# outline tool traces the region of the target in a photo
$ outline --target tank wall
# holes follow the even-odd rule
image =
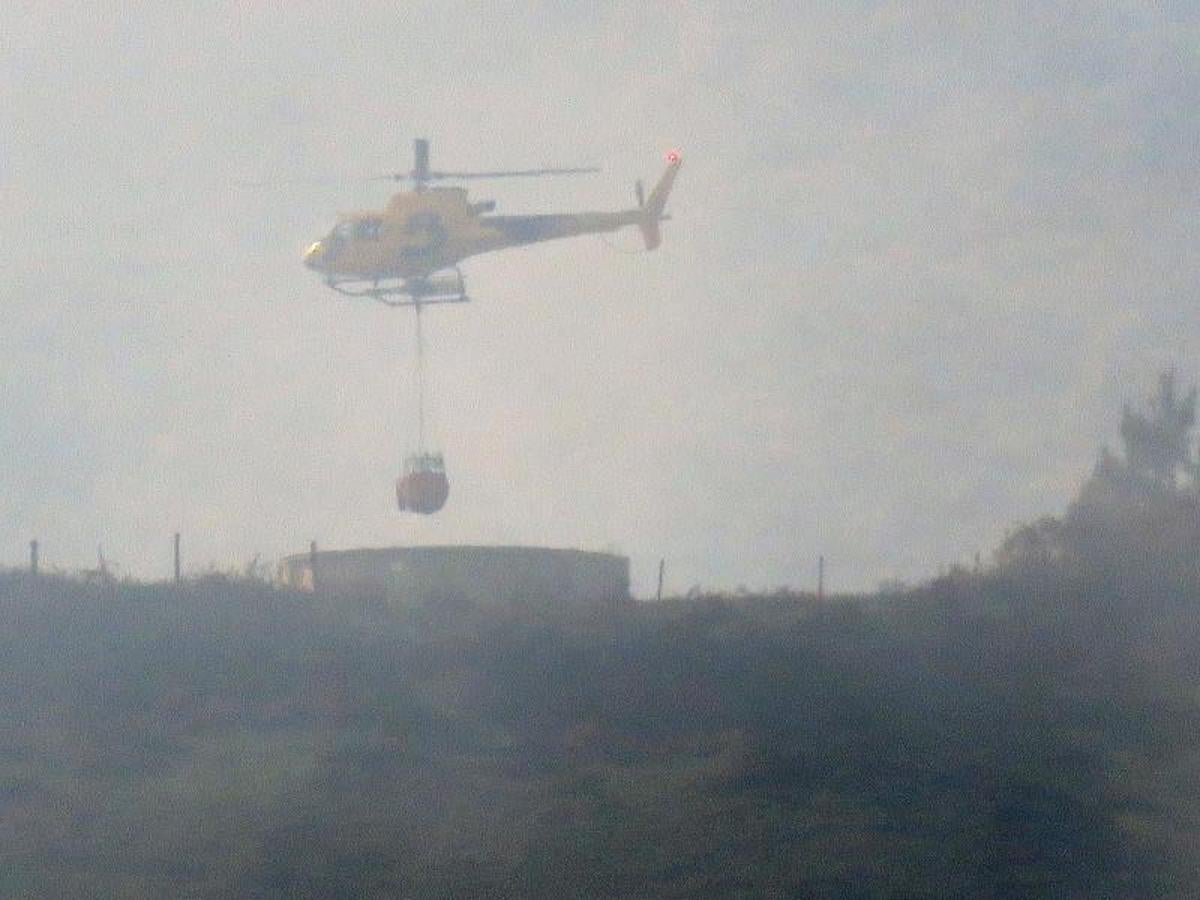
[[[321,589],[400,602],[423,603],[463,600],[476,604],[507,603],[517,600],[547,600],[567,603],[623,600],[629,597],[629,562],[627,557],[573,550],[515,547],[464,547],[424,547],[320,552],[317,556],[318,582]],[[313,589],[308,553],[284,559],[279,572],[284,583],[303,589]]]

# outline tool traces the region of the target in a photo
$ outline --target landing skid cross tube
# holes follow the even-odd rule
[[[458,269],[423,278],[380,280],[370,282],[358,279],[339,282],[331,280],[326,283],[333,290],[345,296],[357,298],[371,298],[392,307],[419,306],[434,304],[470,302],[462,276]]]

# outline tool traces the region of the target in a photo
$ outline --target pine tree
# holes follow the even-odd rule
[[[1178,397],[1176,373],[1171,370],[1160,375],[1158,394],[1151,399],[1145,412],[1136,411],[1127,406],[1123,410],[1120,431],[1125,451],[1125,464],[1130,473],[1159,487],[1175,491],[1179,486],[1179,474],[1184,472],[1194,484],[1198,465],[1192,453],[1190,436],[1196,417],[1197,390],[1194,386],[1184,397]]]

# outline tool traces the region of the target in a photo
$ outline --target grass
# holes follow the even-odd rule
[[[439,610],[379,610],[346,598],[316,598],[245,580],[212,578],[182,586],[83,584],[63,578],[0,578],[0,895],[14,897],[565,897],[831,897],[1188,896],[1198,886],[1194,734],[1200,685],[1190,641],[1200,632],[1200,613],[1187,591],[1161,598],[1154,617],[1063,570],[1029,576],[997,571],[950,578],[888,597],[847,598],[823,607],[800,595],[688,598],[598,612],[527,605]]]

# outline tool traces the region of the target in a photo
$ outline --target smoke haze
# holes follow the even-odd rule
[[[351,13],[322,4],[68,5],[12,2],[0,10],[0,297],[7,323],[0,338],[0,561],[16,563],[35,534],[50,565],[93,565],[96,546],[136,576],[168,572],[171,531],[184,532],[189,565],[234,564],[307,546],[484,541],[619,548],[634,557],[635,590],[647,591],[658,556],[666,556],[671,587],[810,584],[819,552],[839,588],[918,576],[997,544],[1008,525],[1066,505],[1108,435],[1130,378],[1197,356],[1197,173],[1200,16],[1192,4],[994,3],[984,13],[945,3],[710,4],[528,5],[521,13],[471,4],[363,4]],[[367,174],[408,168],[413,136],[431,137],[435,168],[603,165],[594,178],[472,185],[505,212],[616,208],[631,203],[634,178],[656,178],[666,146],[685,151],[661,250],[629,257],[588,238],[470,260],[463,268],[475,303],[428,317],[436,423],[454,487],[445,513],[426,522],[397,518],[390,488],[412,433],[411,321],[390,310],[336,299],[300,265],[300,252],[344,210],[383,205],[386,188],[348,184],[244,188],[239,181]]]

